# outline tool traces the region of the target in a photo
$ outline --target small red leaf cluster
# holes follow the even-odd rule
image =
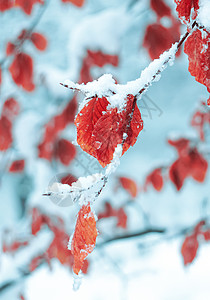
[[[6,151],[11,145],[13,140],[12,133],[12,125],[14,120],[18,114],[20,109],[18,102],[13,98],[10,98],[6,100],[3,106],[0,119],[0,151]]]
[[[138,188],[136,182],[133,180],[127,177],[119,177],[119,181],[122,186],[131,196],[131,197],[135,198],[136,197],[138,192]]]
[[[7,56],[12,55],[14,56],[13,60],[9,68],[9,70],[13,80],[17,85],[22,87],[25,91],[32,92],[35,88],[33,80],[34,67],[33,66],[33,60],[30,55],[27,54],[22,51],[22,47],[25,40],[30,40],[35,46],[38,50],[42,51],[46,49],[47,45],[47,41],[45,37],[41,34],[36,32],[32,33],[30,31],[22,30],[22,31],[15,42],[8,42],[7,46],[6,51]]]
[[[125,100],[126,101],[124,109],[120,112],[115,108],[107,109],[109,102],[105,97],[100,98],[96,97],[92,98],[83,108],[78,114],[75,120],[75,124],[77,129],[77,142],[84,151],[98,159],[103,168],[112,161],[114,152],[118,144],[123,144],[123,154],[127,151],[129,147],[134,145],[140,132],[143,128],[143,123],[140,112],[136,104],[135,105],[131,122],[129,127],[130,116],[132,112],[133,108],[134,96],[129,94]],[[128,136],[123,140],[124,133]]]
[[[183,257],[184,263],[185,266],[193,262],[197,254],[197,253],[201,239],[199,239],[199,237],[201,238],[203,237],[205,241],[210,241],[210,230],[208,227],[206,230],[205,225],[206,225],[205,221],[200,221],[195,227],[192,233],[186,237],[182,245],[181,249],[181,253]]]
[[[91,74],[91,68],[96,66],[101,68],[105,65],[108,64],[112,65],[116,67],[118,66],[119,60],[117,55],[112,55],[106,54],[99,50],[100,51],[97,51],[87,50],[87,53],[84,59],[83,60],[81,69],[80,73],[80,77],[79,82],[81,83],[85,83],[89,82],[93,80],[93,78]]]
[[[59,135],[65,128],[68,124],[73,123],[77,107],[77,101],[75,96],[66,106],[63,111],[59,114],[53,117],[45,126],[45,130],[44,135],[42,142],[38,145],[39,157],[51,161],[55,157],[59,158],[59,159],[64,165],[68,165],[75,156],[76,150],[74,146],[69,141],[62,139],[59,140]]]
[[[207,123],[210,127],[210,110],[206,107],[205,103],[200,104],[202,105],[201,109],[200,109],[194,113],[194,114],[191,121],[191,125],[197,129],[199,133],[200,139],[202,141],[206,140],[205,139],[204,128]]]
[[[144,189],[146,192],[148,185],[152,185],[153,186],[155,190],[159,191],[162,190],[163,186],[163,183],[162,168],[158,168],[154,169],[149,175],[147,175],[144,186]]]
[[[189,63],[189,67],[188,69],[191,75],[195,77],[195,80],[202,84],[206,86],[209,93],[210,93],[210,33],[208,32],[204,29],[202,30],[198,29],[192,32],[192,33],[185,42],[184,51],[188,56]]]
[[[109,202],[105,202],[105,204],[104,211],[99,213],[98,214],[98,220],[105,218],[115,217],[117,218],[117,222],[116,226],[125,229],[127,228],[127,216],[124,209],[122,207],[118,209],[114,209]]]
[[[178,21],[172,15],[170,7],[162,0],[151,0],[150,5],[153,10],[157,16],[157,22],[153,24],[148,25],[146,29],[145,37],[144,38],[143,45],[147,50],[151,59],[153,60],[159,57],[162,53],[170,48],[173,43],[179,40],[180,34],[180,25]],[[171,24],[169,27],[162,26],[161,19],[166,16]]]
[[[86,0],[61,0],[62,2],[67,3],[71,3],[78,7],[82,7],[84,5],[85,1]]]
[[[191,20],[191,19],[195,19],[197,15],[197,11],[199,8],[199,0],[175,0],[175,2],[177,6],[176,10],[177,10],[179,18],[186,24],[189,24]]]
[[[96,223],[95,217],[93,211],[92,212],[89,202],[87,205],[83,205],[78,214],[75,230],[73,236],[71,243],[71,254],[72,252],[74,258],[74,262],[73,269],[74,273],[78,275],[83,266],[84,262],[86,258],[93,250],[95,246],[97,234]]]
[[[176,141],[169,141],[169,143],[175,147],[177,149],[179,157],[178,158],[171,166],[169,170],[169,177],[170,179],[173,183],[178,191],[182,188],[183,185],[186,178],[191,177],[195,180],[199,182],[203,182],[205,179],[208,167],[208,163],[205,159],[201,153],[199,153],[196,147],[191,147],[189,141],[185,139],[180,139]]]

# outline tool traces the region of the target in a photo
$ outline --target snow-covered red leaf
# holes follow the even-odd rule
[[[75,158],[76,154],[76,147],[69,141],[65,139],[61,139],[57,142],[56,147],[56,156],[65,166],[69,165],[71,161]]]
[[[194,234],[191,235],[186,237],[184,241],[181,249],[181,253],[183,257],[184,263],[184,265],[190,264],[195,259],[199,245],[197,238],[198,237]]]
[[[38,50],[43,51],[46,49],[47,45],[47,41],[45,37],[42,34],[35,32],[33,34],[32,32],[30,39],[31,37],[31,40],[35,46]]]
[[[171,15],[171,10],[169,6],[163,1],[165,0],[150,0],[150,5],[151,7],[155,12],[159,18],[166,17],[164,16],[170,17]]]
[[[125,190],[134,198],[138,195],[137,194],[138,190],[137,185],[135,181],[129,178],[125,177],[119,177],[119,179],[120,183]]]
[[[61,180],[60,180],[62,184],[67,184],[71,186],[74,181],[75,183],[78,179],[73,175],[69,173],[70,174],[68,174],[61,178]]]
[[[128,127],[133,107],[134,96],[128,95],[124,109],[120,112],[115,108],[108,110],[107,109],[109,102],[105,97],[91,99],[78,114],[75,120],[75,124],[77,128],[77,141],[81,148],[92,156],[96,157],[100,164],[104,167],[112,161],[114,152],[118,144],[122,144],[123,140],[124,139],[123,148],[123,153],[128,150],[129,147],[134,145],[137,139],[139,133],[143,128],[143,123],[140,112],[136,104],[135,106],[129,128]],[[124,138],[124,134],[128,135]]]
[[[75,230],[73,236],[71,243],[71,253],[73,254],[74,258],[74,262],[73,269],[74,273],[78,275],[84,263],[84,261],[88,255],[92,252],[95,246],[97,234],[96,223],[95,217],[93,211],[92,212],[89,202],[87,205],[83,205],[78,214]]]
[[[206,86],[209,93],[210,93],[210,33],[209,33],[205,31],[202,32],[198,29],[192,33],[188,38],[186,42],[185,41],[184,51],[188,56],[189,63],[189,67],[188,69],[191,75],[195,77],[195,80],[202,84]]]
[[[176,10],[177,10],[179,18],[186,24],[186,23],[190,22],[190,18],[192,17],[193,19],[195,18],[197,14],[197,10],[199,9],[199,0],[175,0],[175,2],[177,6]]]
[[[157,168],[155,169],[146,177],[145,186],[145,190],[146,190],[148,185],[151,184],[152,184],[154,188],[158,191],[160,191],[163,187],[163,181],[162,170],[161,168]]]
[[[78,7],[82,7],[84,5],[85,1],[86,0],[61,0],[62,2],[67,3],[71,3]]]
[[[109,103],[106,97],[98,98],[95,97],[90,100],[78,114],[75,120],[75,124],[77,128],[77,141],[80,146],[83,150],[91,155],[95,156],[96,154],[95,148],[92,144],[91,139],[93,134],[94,128],[99,119],[101,118],[106,111],[106,109]]]
[[[22,158],[22,160],[17,160],[13,162],[12,163],[9,168],[9,172],[15,173],[22,172],[23,172],[25,166],[25,162]]]
[[[33,91],[35,88],[35,86],[33,82],[33,61],[31,57],[27,54],[23,53],[18,53],[17,56],[16,54],[12,63],[9,68],[9,70],[14,81],[17,85],[22,86],[22,88],[29,92]]]
[[[15,4],[13,5],[18,6],[27,14],[30,15],[32,11],[33,7],[34,4],[38,3],[42,4],[45,2],[42,0],[15,0]]]

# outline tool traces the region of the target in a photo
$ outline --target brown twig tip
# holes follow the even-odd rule
[[[42,196],[51,196],[52,193],[48,192],[50,193],[43,193]]]

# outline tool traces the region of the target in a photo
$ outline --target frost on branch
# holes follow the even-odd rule
[[[95,246],[97,234],[96,223],[95,215],[91,209],[90,204],[89,202],[87,205],[83,205],[78,214],[78,216],[74,234],[73,235],[71,242],[70,242],[68,247],[71,251],[74,257],[74,262],[73,269],[74,273],[78,275],[83,265],[84,261],[88,255],[92,252]]]

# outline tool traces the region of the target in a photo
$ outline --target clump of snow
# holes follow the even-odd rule
[[[95,173],[95,174],[87,176],[88,177],[80,177],[77,181],[72,183],[72,188],[75,189],[87,189],[89,188],[97,182],[103,177],[103,174],[101,173]]]
[[[210,1],[208,0],[200,0],[199,3],[200,9],[199,7],[198,14],[198,19],[197,17],[199,24],[200,24],[204,26],[207,30],[210,30]]]
[[[88,97],[86,98],[96,96],[101,97],[103,96],[108,97],[109,104],[108,108],[116,107],[120,110],[122,110],[124,106],[126,98],[128,94],[137,95],[143,89],[144,89],[142,93],[146,91],[149,86],[155,81],[159,81],[161,76],[160,73],[166,68],[168,64],[172,65],[177,51],[177,47],[178,43],[175,43],[169,50],[164,52],[158,59],[156,59],[149,64],[149,66],[142,71],[140,78],[133,81],[131,81],[124,85],[119,84],[115,84],[115,80],[113,78],[111,74],[105,74],[98,79],[93,81],[86,84],[76,84],[71,81],[67,80],[63,83],[69,88],[81,91]],[[86,105],[88,99],[86,99],[80,104],[79,111]]]

